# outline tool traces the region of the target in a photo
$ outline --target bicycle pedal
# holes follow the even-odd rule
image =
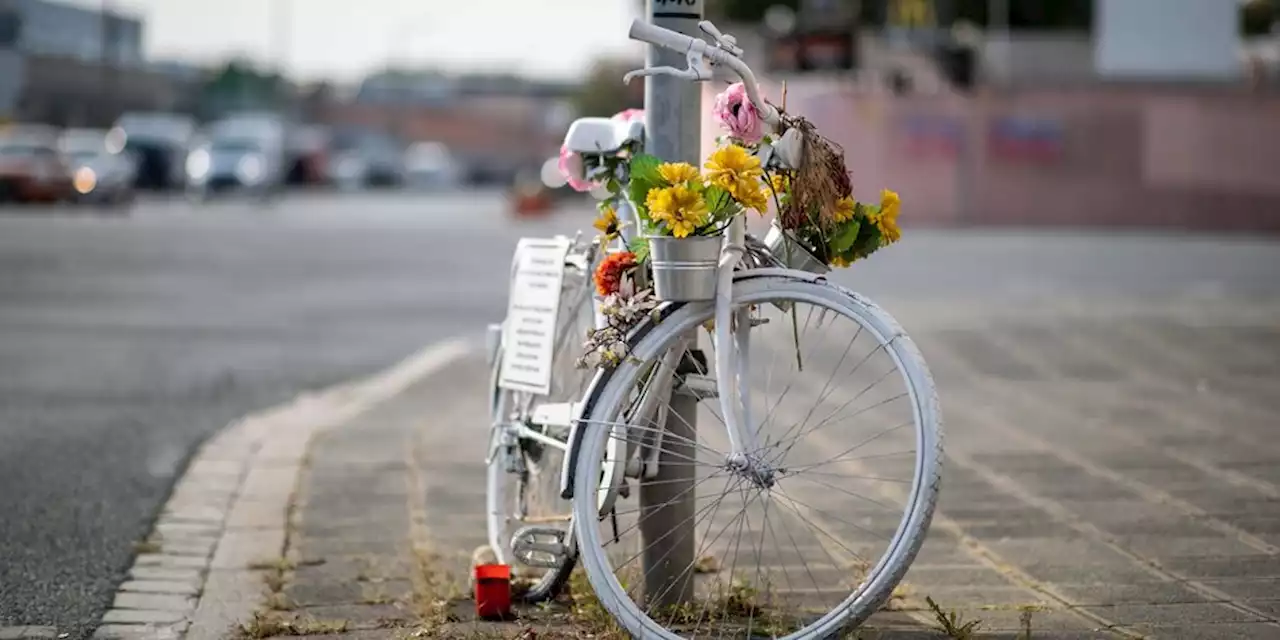
[[[558,568],[569,555],[570,550],[565,543],[567,530],[549,527],[529,526],[519,530],[513,535],[511,545],[513,554],[518,561],[527,566],[550,569]]]

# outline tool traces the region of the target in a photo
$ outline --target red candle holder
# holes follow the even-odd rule
[[[475,576],[475,597],[477,616],[483,619],[502,619],[511,616],[511,596],[510,583],[511,571],[508,565],[495,564],[479,565],[474,568]]]

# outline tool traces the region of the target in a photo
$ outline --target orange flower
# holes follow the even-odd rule
[[[595,273],[594,280],[598,295],[606,296],[616,293],[620,286],[622,277],[625,272],[636,266],[636,257],[634,253],[627,251],[608,255],[599,265]]]

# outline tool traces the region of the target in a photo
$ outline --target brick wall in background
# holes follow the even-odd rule
[[[860,197],[871,198],[885,185],[902,193],[904,225],[1104,226],[1280,232],[1280,103],[1280,96],[1246,94],[1233,89],[1102,86],[1062,89],[1028,89],[1002,94],[903,98],[861,93],[834,85],[818,86],[792,82],[788,88],[788,109],[806,116],[843,148]],[[709,148],[718,130],[708,115],[704,144]],[[767,87],[769,96],[779,96],[778,87]]]

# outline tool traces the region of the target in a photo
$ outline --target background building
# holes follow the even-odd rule
[[[139,66],[144,62],[143,47],[144,29],[142,19],[116,11],[91,9],[45,0],[0,0],[0,47],[35,56],[67,57],[90,63],[108,62],[119,66]]]

